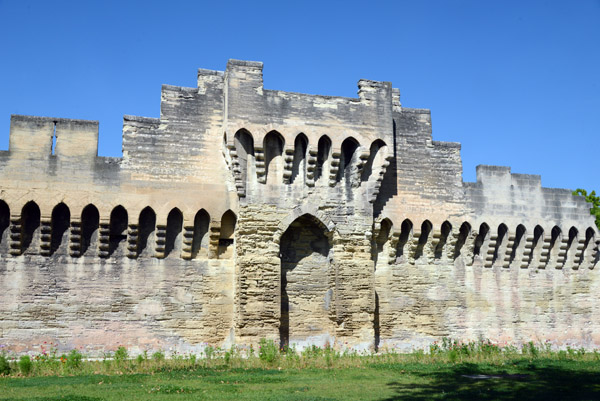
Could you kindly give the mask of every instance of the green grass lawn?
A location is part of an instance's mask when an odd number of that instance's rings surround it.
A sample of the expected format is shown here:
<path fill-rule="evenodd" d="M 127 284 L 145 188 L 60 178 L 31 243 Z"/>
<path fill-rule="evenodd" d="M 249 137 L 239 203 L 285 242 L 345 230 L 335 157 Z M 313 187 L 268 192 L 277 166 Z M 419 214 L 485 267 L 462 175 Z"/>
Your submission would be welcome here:
<path fill-rule="evenodd" d="M 461 400 L 600 400 L 600 362 L 593 360 L 561 360 L 541 358 L 517 358 L 499 363 L 475 362 L 415 362 L 372 363 L 354 367 L 314 368 L 299 369 L 295 368 L 236 368 L 217 367 L 167 370 L 150 373 L 104 375 L 96 374 L 70 376 L 0 377 L 0 400 L 72 401 L 113 400 L 366 400 L 428 400 L 432 399 Z"/>

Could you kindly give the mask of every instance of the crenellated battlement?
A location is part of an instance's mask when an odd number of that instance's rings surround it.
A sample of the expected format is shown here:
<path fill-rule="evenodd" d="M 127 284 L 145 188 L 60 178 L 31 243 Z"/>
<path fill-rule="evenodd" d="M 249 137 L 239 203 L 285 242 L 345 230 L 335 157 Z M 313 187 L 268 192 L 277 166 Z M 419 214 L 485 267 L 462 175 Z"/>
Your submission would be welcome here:
<path fill-rule="evenodd" d="M 465 183 L 466 199 L 475 216 L 480 216 L 477 220 L 486 219 L 496 222 L 504 219 L 514 223 L 526 224 L 537 219 L 544 221 L 547 225 L 570 226 L 580 227 L 587 224 L 593 227 L 589 212 L 590 205 L 588 205 L 583 197 L 572 195 L 572 190 L 542 187 L 540 175 L 512 174 L 510 167 L 479 165 L 477 169 L 477 181 L 473 183 Z"/>
<path fill-rule="evenodd" d="M 60 118 L 11 115 L 9 149 L 10 155 L 24 155 L 28 158 L 39 158 L 46 159 L 52 156 L 75 159 L 83 160 L 91 160 L 98 155 L 98 121 L 78 120 Z"/>
<path fill-rule="evenodd" d="M 93 355 L 119 344 L 135 351 L 172 348 L 182 352 L 198 350 L 206 344 L 225 347 L 235 343 L 254 344 L 264 337 L 301 348 L 308 344 L 375 349 L 384 345 L 404 349 L 424 346 L 442 337 L 520 342 L 548 339 L 557 344 L 578 344 L 588 348 L 600 346 L 600 310 L 595 300 L 600 287 L 598 271 L 600 236 L 585 200 L 565 189 L 543 188 L 540 175 L 513 174 L 510 167 L 478 165 L 476 182 L 462 182 L 461 144 L 433 140 L 431 110 L 404 107 L 392 83 L 360 79 L 356 98 L 301 94 L 264 88 L 262 62 L 229 60 L 224 71 L 197 70 L 197 88 L 162 85 L 159 118 L 123 116 L 123 158 L 98 157 L 98 121 L 12 115 L 9 149 L 0 154 L 0 337 L 13 351 L 20 352 L 44 341 L 58 341 L 60 350 L 83 346 Z"/>

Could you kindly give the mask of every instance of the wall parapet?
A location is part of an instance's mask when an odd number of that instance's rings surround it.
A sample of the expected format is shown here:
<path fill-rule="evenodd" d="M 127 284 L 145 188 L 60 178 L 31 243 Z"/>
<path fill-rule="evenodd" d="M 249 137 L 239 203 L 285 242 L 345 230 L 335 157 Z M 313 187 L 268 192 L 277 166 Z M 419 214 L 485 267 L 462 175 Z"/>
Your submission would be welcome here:
<path fill-rule="evenodd" d="M 98 144 L 98 121 L 81 120 L 49 117 L 42 117 L 18 115 L 12 115 L 11 120 L 9 146 L 9 153 L 18 157 L 47 159 L 52 156 L 82 159 L 92 159 L 97 156 Z"/>

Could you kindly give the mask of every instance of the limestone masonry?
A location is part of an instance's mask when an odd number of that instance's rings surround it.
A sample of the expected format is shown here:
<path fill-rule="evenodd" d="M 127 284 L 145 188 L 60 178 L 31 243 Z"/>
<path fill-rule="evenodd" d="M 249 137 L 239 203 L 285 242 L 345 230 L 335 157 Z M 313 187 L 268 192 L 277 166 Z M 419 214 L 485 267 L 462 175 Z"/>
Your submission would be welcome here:
<path fill-rule="evenodd" d="M 477 166 L 477 183 L 463 182 L 459 143 L 432 141 L 430 110 L 402 108 L 399 91 L 386 82 L 359 80 L 358 99 L 272 91 L 263 87 L 262 63 L 230 60 L 225 72 L 198 70 L 198 88 L 162 86 L 160 119 L 124 116 L 123 158 L 97 157 L 98 122 L 15 115 L 11 117 L 9 151 L 0 151 L 0 342 L 16 353 L 34 350 L 45 341 L 57 342 L 60 351 L 80 347 L 91 356 L 124 344 L 133 354 L 144 350 L 199 351 L 207 344 L 221 346 L 256 344 L 262 337 L 297 346 L 328 344 L 361 349 L 391 347 L 407 350 L 426 345 L 445 336 L 462 339 L 522 342 L 549 340 L 556 346 L 600 347 L 600 281 L 598 270 L 600 236 L 585 200 L 564 189 L 541 188 L 540 176 L 512 174 L 509 167 Z"/>

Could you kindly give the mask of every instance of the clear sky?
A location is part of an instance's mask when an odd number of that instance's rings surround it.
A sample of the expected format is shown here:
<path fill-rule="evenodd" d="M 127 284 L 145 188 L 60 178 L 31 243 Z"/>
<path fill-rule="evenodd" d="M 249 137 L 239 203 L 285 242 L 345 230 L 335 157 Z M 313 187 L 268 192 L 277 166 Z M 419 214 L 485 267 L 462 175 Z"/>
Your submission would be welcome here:
<path fill-rule="evenodd" d="M 600 129 L 600 0 L 544 1 L 452 1 L 272 1 L 52 1 L 0 0 L 0 149 L 8 149 L 9 122 L 11 113 L 96 120 L 100 121 L 100 156 L 121 156 L 122 115 L 159 116 L 161 84 L 196 87 L 196 68 L 224 70 L 228 58 L 263 61 L 265 88 L 317 94 L 355 97 L 359 78 L 390 81 L 401 90 L 402 106 L 432 109 L 434 140 L 462 142 L 464 181 L 474 181 L 476 164 L 509 165 L 515 173 L 541 174 L 544 187 L 600 189 L 598 162 Z"/>

